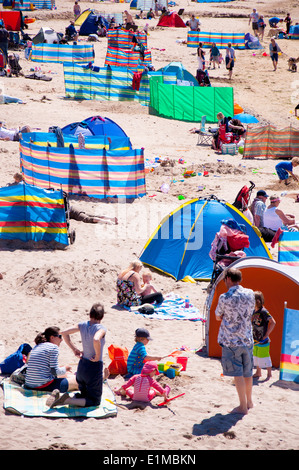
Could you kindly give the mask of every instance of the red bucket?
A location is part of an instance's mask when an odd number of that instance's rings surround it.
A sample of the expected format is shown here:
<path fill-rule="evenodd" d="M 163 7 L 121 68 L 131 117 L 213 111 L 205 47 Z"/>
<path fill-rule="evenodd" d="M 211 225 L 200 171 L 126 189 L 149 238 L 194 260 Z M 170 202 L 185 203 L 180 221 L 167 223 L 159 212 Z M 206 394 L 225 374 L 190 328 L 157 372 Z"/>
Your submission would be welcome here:
<path fill-rule="evenodd" d="M 182 371 L 185 371 L 186 370 L 188 358 L 186 357 L 179 357 L 181 356 L 177 357 L 177 363 L 182 365 L 183 366 Z"/>

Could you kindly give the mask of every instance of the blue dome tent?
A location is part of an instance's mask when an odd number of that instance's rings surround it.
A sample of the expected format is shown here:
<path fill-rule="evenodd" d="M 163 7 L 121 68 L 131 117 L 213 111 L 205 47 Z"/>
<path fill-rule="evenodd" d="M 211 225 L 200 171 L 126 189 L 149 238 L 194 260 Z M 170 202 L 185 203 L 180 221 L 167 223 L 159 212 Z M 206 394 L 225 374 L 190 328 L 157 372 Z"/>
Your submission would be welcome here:
<path fill-rule="evenodd" d="M 80 122 L 75 122 L 70 124 L 66 126 L 61 129 L 63 134 L 68 135 L 78 136 L 80 133 L 86 137 L 91 136 L 105 136 L 115 138 L 115 137 L 128 139 L 130 147 L 131 149 L 131 143 L 127 135 L 123 130 L 117 123 L 107 117 L 95 116 L 94 117 L 90 117 Z"/>
<path fill-rule="evenodd" d="M 109 25 L 108 21 L 101 15 L 100 14 L 96 14 L 92 9 L 84 21 L 81 25 L 79 31 L 79 35 L 82 36 L 90 36 L 88 35 L 93 34 L 97 33 L 97 32 L 99 25 L 102 26 L 106 27 L 108 29 Z"/>
<path fill-rule="evenodd" d="M 249 237 L 250 247 L 243 249 L 247 256 L 255 256 L 267 258 L 272 258 L 269 251 L 259 232 L 241 212 L 232 205 L 224 201 L 221 201 L 214 196 L 207 198 L 201 198 L 192 200 L 182 205 L 164 218 L 154 232 L 143 249 L 140 259 L 144 264 L 157 269 L 173 277 L 177 280 L 182 280 L 188 276 L 196 280 L 210 280 L 213 272 L 213 262 L 209 255 L 212 243 L 221 225 L 221 220 L 232 219 L 246 228 L 246 233 Z"/>

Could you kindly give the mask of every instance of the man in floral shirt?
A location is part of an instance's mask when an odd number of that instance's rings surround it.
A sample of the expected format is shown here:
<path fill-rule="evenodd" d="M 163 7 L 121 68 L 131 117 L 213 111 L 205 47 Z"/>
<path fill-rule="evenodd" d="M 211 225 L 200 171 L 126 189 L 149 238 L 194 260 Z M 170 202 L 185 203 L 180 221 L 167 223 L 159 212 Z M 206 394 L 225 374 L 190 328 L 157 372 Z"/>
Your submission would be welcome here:
<path fill-rule="evenodd" d="M 252 397 L 253 352 L 252 315 L 255 305 L 255 301 L 254 292 L 241 286 L 242 274 L 238 269 L 228 268 L 225 273 L 224 280 L 228 291 L 220 296 L 215 312 L 217 321 L 221 321 L 218 336 L 218 342 L 222 348 L 222 365 L 224 375 L 234 377 L 235 384 L 239 397 L 240 405 L 233 410 L 234 413 L 248 414 L 248 408 L 253 408 Z"/>

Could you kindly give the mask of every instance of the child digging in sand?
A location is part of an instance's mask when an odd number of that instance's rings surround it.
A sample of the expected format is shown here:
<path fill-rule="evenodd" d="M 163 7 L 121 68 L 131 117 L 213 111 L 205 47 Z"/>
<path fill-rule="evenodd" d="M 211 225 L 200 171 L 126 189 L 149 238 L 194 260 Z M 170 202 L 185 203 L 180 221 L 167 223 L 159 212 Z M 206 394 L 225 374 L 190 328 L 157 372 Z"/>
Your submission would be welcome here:
<path fill-rule="evenodd" d="M 159 361 L 164 357 L 156 356 L 151 356 L 147 355 L 146 349 L 145 347 L 151 339 L 150 334 L 147 329 L 142 328 L 138 328 L 135 332 L 135 344 L 133 348 L 128 357 L 127 364 L 127 372 L 126 379 L 134 375 L 141 373 L 145 361 Z"/>
<path fill-rule="evenodd" d="M 121 387 L 115 393 L 118 395 L 127 396 L 133 400 L 144 402 L 149 402 L 157 395 L 163 395 L 166 401 L 168 396 L 171 388 L 167 385 L 164 389 L 154 378 L 154 376 L 159 374 L 158 368 L 157 364 L 153 361 L 148 361 L 143 367 L 141 373 L 133 376 Z M 133 390 L 129 388 L 133 386 Z"/>
<path fill-rule="evenodd" d="M 290 183 L 289 179 L 291 175 L 293 177 L 295 181 L 298 181 L 298 177 L 293 173 L 293 168 L 294 168 L 299 165 L 299 157 L 293 157 L 291 161 L 283 161 L 277 164 L 275 167 L 276 172 L 279 179 L 279 183 L 281 183 L 284 181 L 285 185 L 291 184 Z"/>
<path fill-rule="evenodd" d="M 256 371 L 253 377 L 261 377 L 263 368 L 267 368 L 267 379 L 271 378 L 272 374 L 272 363 L 270 355 L 270 341 L 269 336 L 275 326 L 276 322 L 264 307 L 264 297 L 262 292 L 256 291 L 255 293 L 255 310 L 252 317 L 253 333 L 254 342 L 253 353 L 254 366 L 256 366 Z"/>

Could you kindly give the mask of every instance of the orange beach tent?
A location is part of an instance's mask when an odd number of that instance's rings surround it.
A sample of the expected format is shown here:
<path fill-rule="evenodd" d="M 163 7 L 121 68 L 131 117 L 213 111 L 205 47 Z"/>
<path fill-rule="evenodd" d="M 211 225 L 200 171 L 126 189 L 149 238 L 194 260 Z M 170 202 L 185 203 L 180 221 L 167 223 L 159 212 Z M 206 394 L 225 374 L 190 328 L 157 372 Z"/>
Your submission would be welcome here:
<path fill-rule="evenodd" d="M 298 310 L 299 308 L 299 272 L 298 268 L 281 264 L 271 259 L 256 257 L 247 257 L 236 261 L 229 266 L 239 269 L 242 273 L 242 286 L 263 292 L 265 300 L 265 307 L 276 321 L 276 325 L 270 336 L 271 343 L 270 348 L 270 354 L 272 361 L 273 367 L 279 368 L 282 340 L 285 302 L 288 308 Z M 209 296 L 208 301 L 208 317 L 206 323 L 206 343 L 208 356 L 213 357 L 221 357 L 221 348 L 217 341 L 218 333 L 220 324 L 215 317 L 215 312 L 219 297 L 223 293 L 227 291 L 224 281 L 224 272 L 217 279 Z"/>

